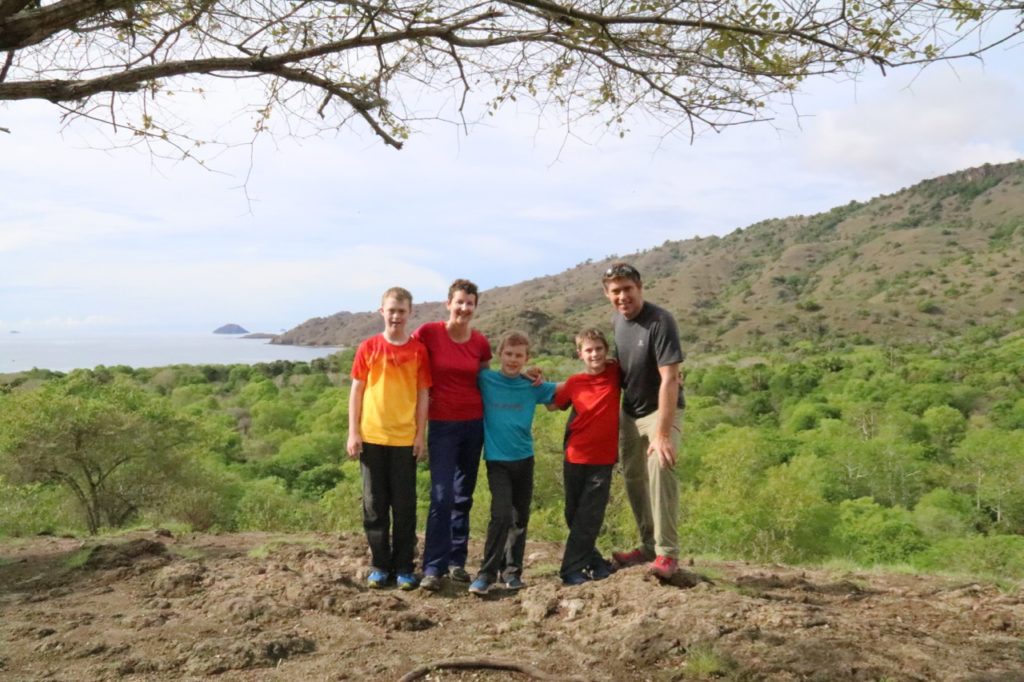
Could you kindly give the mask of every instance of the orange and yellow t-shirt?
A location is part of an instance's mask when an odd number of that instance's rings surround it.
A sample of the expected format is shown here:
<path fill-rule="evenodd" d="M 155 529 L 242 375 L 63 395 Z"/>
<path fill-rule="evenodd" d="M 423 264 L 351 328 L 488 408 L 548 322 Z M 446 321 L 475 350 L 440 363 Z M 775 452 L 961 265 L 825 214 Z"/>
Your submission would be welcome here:
<path fill-rule="evenodd" d="M 389 343 L 381 333 L 362 342 L 357 349 L 352 369 L 352 378 L 366 382 L 363 400 L 360 426 L 363 442 L 391 446 L 412 446 L 415 438 L 417 390 L 431 387 L 429 359 L 426 348 L 422 343 L 412 338 L 400 345 Z"/>

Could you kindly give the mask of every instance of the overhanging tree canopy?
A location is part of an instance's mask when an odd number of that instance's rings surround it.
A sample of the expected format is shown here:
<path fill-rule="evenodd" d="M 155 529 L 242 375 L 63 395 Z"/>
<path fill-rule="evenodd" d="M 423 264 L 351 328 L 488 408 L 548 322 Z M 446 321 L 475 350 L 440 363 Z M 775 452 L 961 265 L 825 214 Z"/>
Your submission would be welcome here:
<path fill-rule="evenodd" d="M 614 125 L 634 109 L 664 117 L 665 124 L 693 132 L 760 120 L 771 96 L 792 91 L 807 76 L 856 73 L 870 64 L 883 68 L 976 54 L 1021 31 L 1022 2 L 1001 0 L 705 0 L 156 0 L 0 0 L 0 101 L 42 99 L 59 105 L 69 116 L 95 118 L 187 148 L 189 134 L 171 118 L 174 91 L 208 89 L 210 77 L 254 78 L 263 83 L 262 95 L 250 103 L 258 132 L 272 112 L 304 119 L 330 130 L 359 118 L 387 144 L 400 149 L 420 111 L 411 103 L 413 90 L 449 92 L 453 109 L 463 114 L 469 90 L 485 92 L 492 107 L 520 95 L 563 108 L 569 121 L 595 113 Z M 1002 34 L 985 41 L 977 33 L 1002 12 L 1014 17 Z"/>

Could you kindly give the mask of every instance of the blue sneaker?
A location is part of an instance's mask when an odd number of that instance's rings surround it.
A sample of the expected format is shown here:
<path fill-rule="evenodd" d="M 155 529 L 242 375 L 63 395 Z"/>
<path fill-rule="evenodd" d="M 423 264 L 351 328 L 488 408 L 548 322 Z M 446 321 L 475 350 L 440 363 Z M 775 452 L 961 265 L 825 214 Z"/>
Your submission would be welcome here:
<path fill-rule="evenodd" d="M 410 573 L 399 573 L 396 578 L 398 589 L 405 591 L 410 591 L 416 589 L 418 586 L 418 582 L 415 576 Z"/>
<path fill-rule="evenodd" d="M 377 569 L 373 569 L 367 578 L 367 587 L 374 589 L 379 589 L 385 586 L 389 578 L 389 573 Z"/>
<path fill-rule="evenodd" d="M 490 589 L 492 584 L 485 576 L 478 576 L 469 586 L 468 591 L 473 594 L 480 596 L 486 595 Z"/>
<path fill-rule="evenodd" d="M 504 583 L 505 589 L 515 591 L 525 588 L 525 584 L 524 583 L 519 576 L 512 576 L 505 579 Z"/>
<path fill-rule="evenodd" d="M 586 574 L 581 571 L 575 571 L 562 576 L 562 584 L 568 586 L 579 586 L 589 581 L 590 579 Z"/>

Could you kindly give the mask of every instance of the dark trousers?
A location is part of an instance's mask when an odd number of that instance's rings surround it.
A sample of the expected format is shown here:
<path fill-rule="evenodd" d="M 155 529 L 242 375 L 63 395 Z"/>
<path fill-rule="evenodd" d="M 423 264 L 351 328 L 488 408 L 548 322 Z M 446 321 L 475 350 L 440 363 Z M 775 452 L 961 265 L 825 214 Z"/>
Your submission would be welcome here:
<path fill-rule="evenodd" d="M 487 461 L 488 482 L 491 494 L 491 515 L 485 543 L 484 556 L 479 573 L 493 583 L 500 576 L 506 579 L 521 575 L 525 551 L 526 536 L 533 490 L 534 457 L 512 461 Z"/>
<path fill-rule="evenodd" d="M 416 543 L 416 464 L 412 446 L 402 447 L 364 443 L 360 458 L 363 487 L 363 523 L 371 553 L 372 566 L 381 571 L 399 573 L 412 573 Z"/>
<path fill-rule="evenodd" d="M 445 575 L 450 566 L 465 567 L 468 549 L 470 512 L 479 468 L 481 450 L 483 445 L 483 421 L 479 419 L 462 421 L 430 420 L 428 434 L 429 467 L 431 479 L 430 500 L 424 544 L 423 569 L 425 575 Z"/>
<path fill-rule="evenodd" d="M 563 576 L 597 566 L 603 560 L 596 548 L 596 541 L 602 526 L 609 497 L 613 465 L 598 465 L 576 464 L 565 461 L 563 467 L 563 475 L 565 495 L 565 519 L 570 532 L 566 542 L 560 572 Z"/>

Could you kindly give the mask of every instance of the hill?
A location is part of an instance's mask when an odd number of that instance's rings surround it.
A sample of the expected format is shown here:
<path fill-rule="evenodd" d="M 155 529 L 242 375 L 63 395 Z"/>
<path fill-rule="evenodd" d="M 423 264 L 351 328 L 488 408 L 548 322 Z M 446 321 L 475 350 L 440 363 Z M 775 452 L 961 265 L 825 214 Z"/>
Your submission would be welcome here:
<path fill-rule="evenodd" d="M 64 538 L 34 538 L 0 546 L 0 638 L 0 675 L 11 679 L 176 680 L 215 676 L 221 680 L 615 680 L 940 680 L 1009 682 L 1021 679 L 1024 595 L 982 584 L 937 577 L 760 566 L 739 562 L 700 563 L 673 585 L 657 584 L 636 567 L 579 587 L 562 587 L 556 576 L 560 546 L 531 542 L 524 591 L 472 597 L 464 584 L 448 583 L 440 593 L 365 589 L 366 544 L 357 535 L 193 534 L 174 536 L 166 531 L 137 532 L 100 543 Z M 430 663 L 458 660 L 464 669 L 428 672 Z M 525 674 L 487 669 L 497 665 L 518 667 Z M 479 561 L 481 546 L 473 543 L 471 561 Z"/>
<path fill-rule="evenodd" d="M 969 327 L 993 327 L 1000 331 L 1024 308 L 1024 161 L 1001 165 L 987 165 L 932 179 L 865 203 L 853 202 L 821 214 L 765 220 L 722 237 L 668 241 L 658 247 L 621 257 L 641 269 L 651 298 L 676 313 L 686 344 L 704 352 L 743 347 L 784 347 L 800 339 L 833 337 L 876 342 L 925 342 L 961 333 Z M 482 292 L 476 325 L 489 336 L 514 326 L 532 333 L 546 351 L 564 352 L 574 332 L 586 325 L 607 323 L 609 311 L 598 281 L 611 259 L 584 262 L 564 272 Z M 340 312 L 327 317 L 314 318 L 277 337 L 274 343 L 350 346 L 379 330 L 376 313 Z M 442 301 L 415 305 L 413 323 L 446 317 Z"/>

